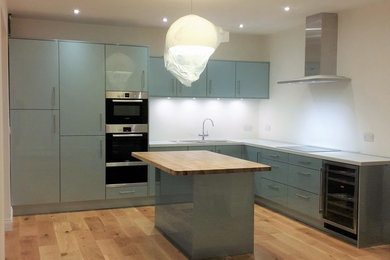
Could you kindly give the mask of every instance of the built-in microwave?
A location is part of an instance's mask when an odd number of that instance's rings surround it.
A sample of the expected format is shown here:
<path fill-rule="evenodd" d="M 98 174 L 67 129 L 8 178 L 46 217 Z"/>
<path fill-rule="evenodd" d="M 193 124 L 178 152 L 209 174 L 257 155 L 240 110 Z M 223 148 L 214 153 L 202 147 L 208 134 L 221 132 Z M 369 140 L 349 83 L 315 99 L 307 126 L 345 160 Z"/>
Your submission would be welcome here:
<path fill-rule="evenodd" d="M 106 91 L 106 124 L 148 124 L 148 94 L 145 92 L 133 92 L 111 91 Z"/>

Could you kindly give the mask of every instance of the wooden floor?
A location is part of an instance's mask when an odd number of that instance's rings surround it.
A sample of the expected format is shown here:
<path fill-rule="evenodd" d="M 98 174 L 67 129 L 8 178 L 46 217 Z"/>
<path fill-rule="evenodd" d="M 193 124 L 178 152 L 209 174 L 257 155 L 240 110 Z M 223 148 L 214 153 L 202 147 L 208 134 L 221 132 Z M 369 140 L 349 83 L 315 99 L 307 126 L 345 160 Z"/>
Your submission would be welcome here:
<path fill-rule="evenodd" d="M 132 208 L 89 211 L 14 217 L 13 232 L 6 232 L 6 259 L 51 259 L 138 259 L 157 260 L 172 259 L 176 260 L 187 259 L 154 228 L 154 207 L 138 207 Z M 390 246 L 386 246 L 364 249 L 358 249 L 350 245 L 328 236 L 323 233 L 256 205 L 255 210 L 255 251 L 253 255 L 248 255 L 224 258 L 237 260 L 248 259 L 264 260 L 271 259 L 383 259 L 390 259 Z"/>

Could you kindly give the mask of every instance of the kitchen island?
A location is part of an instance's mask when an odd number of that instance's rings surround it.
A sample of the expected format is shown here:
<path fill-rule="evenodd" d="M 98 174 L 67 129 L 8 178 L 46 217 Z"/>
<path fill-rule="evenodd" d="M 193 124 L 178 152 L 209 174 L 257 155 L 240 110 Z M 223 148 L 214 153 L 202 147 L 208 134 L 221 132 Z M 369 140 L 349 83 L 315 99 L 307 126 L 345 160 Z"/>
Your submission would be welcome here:
<path fill-rule="evenodd" d="M 174 152 L 133 152 L 133 156 L 156 167 L 156 190 L 155 227 L 163 233 L 168 239 L 185 253 L 190 259 L 196 259 L 253 253 L 254 233 L 254 171 L 270 171 L 270 166 L 207 151 L 176 151 Z"/>

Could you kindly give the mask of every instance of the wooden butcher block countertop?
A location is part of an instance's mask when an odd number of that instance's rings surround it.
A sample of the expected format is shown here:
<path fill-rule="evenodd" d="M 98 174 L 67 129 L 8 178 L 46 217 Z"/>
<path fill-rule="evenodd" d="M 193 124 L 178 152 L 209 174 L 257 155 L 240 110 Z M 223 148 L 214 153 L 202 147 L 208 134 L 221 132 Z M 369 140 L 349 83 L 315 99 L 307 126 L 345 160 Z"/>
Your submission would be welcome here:
<path fill-rule="evenodd" d="M 212 152 L 200 150 L 201 151 L 175 151 L 153 152 L 133 152 L 131 155 L 162 170 L 173 175 L 186 175 L 209 174 L 245 172 L 268 171 L 272 168 L 270 166 L 233 157 Z"/>

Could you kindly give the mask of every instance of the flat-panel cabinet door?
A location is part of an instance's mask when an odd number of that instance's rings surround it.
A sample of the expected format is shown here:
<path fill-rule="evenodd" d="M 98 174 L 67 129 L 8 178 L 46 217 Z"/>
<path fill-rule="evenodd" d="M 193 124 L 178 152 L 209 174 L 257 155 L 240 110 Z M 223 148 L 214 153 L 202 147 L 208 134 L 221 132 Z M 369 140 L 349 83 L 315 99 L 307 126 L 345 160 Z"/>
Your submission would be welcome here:
<path fill-rule="evenodd" d="M 242 146 L 240 145 L 222 145 L 220 146 L 216 146 L 216 152 L 219 153 L 231 156 L 233 157 L 242 158 Z"/>
<path fill-rule="evenodd" d="M 206 97 L 207 95 L 207 71 L 206 68 L 200 76 L 198 80 L 192 83 L 191 87 L 187 87 L 182 84 L 177 80 L 177 95 L 181 97 Z"/>
<path fill-rule="evenodd" d="M 147 77 L 148 59 L 149 55 L 147 47 L 133 46 L 106 45 L 106 64 L 105 62 L 106 70 L 106 89 L 114 91 L 147 91 Z"/>
<path fill-rule="evenodd" d="M 59 109 L 58 66 L 58 45 L 57 41 L 41 40 L 9 39 L 9 63 L 10 85 L 10 109 Z"/>
<path fill-rule="evenodd" d="M 104 72 L 104 45 L 100 44 L 95 44 L 72 42 L 60 42 L 60 70 L 61 124 L 61 135 L 103 135 L 105 132 L 105 95 Z"/>
<path fill-rule="evenodd" d="M 61 202 L 68 202 L 92 200 L 105 200 L 105 143 L 104 136 L 61 136 Z"/>
<path fill-rule="evenodd" d="M 235 97 L 235 62 L 231 61 L 225 61 L 209 60 L 207 68 L 207 75 L 208 79 L 207 86 L 207 97 L 213 97 L 228 98 Z"/>
<path fill-rule="evenodd" d="M 236 62 L 236 97 L 247 98 L 269 98 L 269 62 Z"/>
<path fill-rule="evenodd" d="M 58 110 L 11 110 L 11 188 L 11 198 L 13 206 L 20 205 L 54 203 L 59 202 L 59 114 Z"/>
<path fill-rule="evenodd" d="M 149 90 L 149 96 L 165 97 L 169 97 L 176 96 L 176 80 L 171 73 L 167 71 L 164 65 L 164 59 L 161 57 L 150 57 L 150 67 Z"/>

